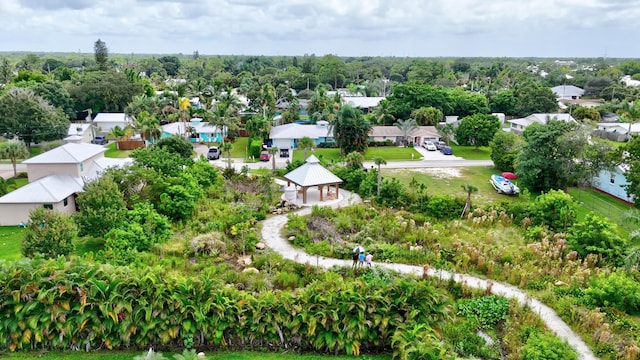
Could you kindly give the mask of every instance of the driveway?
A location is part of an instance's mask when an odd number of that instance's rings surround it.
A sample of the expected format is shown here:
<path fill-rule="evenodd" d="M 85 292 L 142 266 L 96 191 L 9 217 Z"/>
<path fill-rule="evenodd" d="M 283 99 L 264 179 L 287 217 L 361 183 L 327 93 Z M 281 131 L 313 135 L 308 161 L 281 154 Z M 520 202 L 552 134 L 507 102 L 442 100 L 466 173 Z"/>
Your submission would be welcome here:
<path fill-rule="evenodd" d="M 424 148 L 420 146 L 415 146 L 414 149 L 419 152 L 423 156 L 422 161 L 441 160 L 446 160 L 450 161 L 455 160 L 464 160 L 463 158 L 452 155 L 444 155 L 440 150 L 433 151 L 429 151 Z"/>

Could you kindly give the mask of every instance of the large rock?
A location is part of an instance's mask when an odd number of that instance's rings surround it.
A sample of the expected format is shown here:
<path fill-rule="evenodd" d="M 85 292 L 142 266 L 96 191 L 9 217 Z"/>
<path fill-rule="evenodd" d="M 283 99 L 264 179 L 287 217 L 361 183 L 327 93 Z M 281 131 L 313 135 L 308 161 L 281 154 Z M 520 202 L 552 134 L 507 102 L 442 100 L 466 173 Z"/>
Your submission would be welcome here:
<path fill-rule="evenodd" d="M 253 267 L 248 267 L 243 270 L 243 273 L 257 273 L 255 274 L 259 273 L 259 270 Z"/>
<path fill-rule="evenodd" d="M 246 266 L 251 265 L 252 261 L 250 257 L 249 256 L 246 256 L 238 258 L 237 263 L 238 265 L 242 266 Z"/>
<path fill-rule="evenodd" d="M 255 246 L 255 248 L 259 250 L 263 250 L 266 249 L 266 245 L 262 242 L 258 242 Z"/>

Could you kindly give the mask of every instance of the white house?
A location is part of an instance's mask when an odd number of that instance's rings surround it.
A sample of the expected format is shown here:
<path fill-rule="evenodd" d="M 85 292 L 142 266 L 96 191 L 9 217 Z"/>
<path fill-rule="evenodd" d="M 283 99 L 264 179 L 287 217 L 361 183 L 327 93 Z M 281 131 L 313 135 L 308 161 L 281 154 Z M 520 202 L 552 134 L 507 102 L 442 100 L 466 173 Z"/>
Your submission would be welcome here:
<path fill-rule="evenodd" d="M 630 166 L 627 165 L 620 165 L 612 171 L 601 171 L 597 178 L 593 179 L 593 187 L 601 191 L 627 202 L 633 202 L 633 196 L 628 194 L 626 190 L 626 186 L 629 185 L 625 175 Z"/>
<path fill-rule="evenodd" d="M 321 143 L 334 142 L 333 134 L 327 121 L 319 121 L 315 124 L 306 125 L 293 123 L 272 127 L 269 137 L 272 141 L 272 146 L 275 146 L 280 149 L 289 149 L 296 148 L 299 140 L 304 137 L 310 137 L 317 145 Z"/>
<path fill-rule="evenodd" d="M 131 162 L 131 159 L 113 159 L 104 157 L 105 148 L 98 145 L 68 143 L 22 162 L 27 165 L 29 184 L 0 197 L 0 226 L 17 225 L 28 220 L 30 211 L 38 207 L 43 207 L 59 211 L 66 214 L 71 214 L 76 211 L 75 196 L 82 191 L 85 182 L 97 178 L 105 170 L 110 167 L 119 167 Z"/>
<path fill-rule="evenodd" d="M 625 84 L 627 86 L 631 86 L 640 87 L 640 80 L 636 80 L 632 79 L 630 75 L 626 75 L 621 78 L 621 82 Z"/>
<path fill-rule="evenodd" d="M 555 120 L 567 122 L 577 122 L 570 114 L 562 113 L 555 113 L 551 114 L 537 113 L 528 116 L 524 118 L 520 118 L 508 120 L 507 121 L 510 125 L 510 131 L 511 131 L 517 134 L 522 134 L 522 133 L 526 127 L 534 123 L 545 125 L 551 120 Z"/>
<path fill-rule="evenodd" d="M 390 140 L 396 143 L 402 142 L 404 140 L 404 136 L 401 130 L 396 126 L 373 126 L 369 134 L 369 140 L 380 142 Z M 409 135 L 407 140 L 416 144 L 421 144 L 424 140 L 434 141 L 438 141 L 440 137 L 437 130 L 434 126 L 419 126 L 418 128 L 413 130 Z"/>
<path fill-rule="evenodd" d="M 349 97 L 343 97 L 343 102 L 352 106 L 353 107 L 359 108 L 366 114 L 372 112 L 374 107 L 376 107 L 381 101 L 385 99 L 385 97 L 377 97 L 355 96 Z"/>
<path fill-rule="evenodd" d="M 65 143 L 77 143 L 75 144 L 84 143 L 90 143 L 93 139 L 93 134 L 91 130 L 91 124 L 87 123 L 71 123 L 69 126 L 67 137 L 64 138 Z"/>
<path fill-rule="evenodd" d="M 556 95 L 557 99 L 561 100 L 566 99 L 577 99 L 581 98 L 584 94 L 584 89 L 571 85 L 560 85 L 551 88 L 552 92 Z"/>
<path fill-rule="evenodd" d="M 124 113 L 98 113 L 93 120 L 94 126 L 101 132 L 107 133 L 116 126 L 118 126 L 123 129 L 128 125 L 134 124 L 133 123 L 132 119 Z"/>
<path fill-rule="evenodd" d="M 194 118 L 185 126 L 185 122 L 178 122 L 162 125 L 162 131 L 161 138 L 167 137 L 175 135 L 180 136 L 184 136 L 189 130 L 187 126 L 193 129 L 190 140 L 192 142 L 221 142 L 223 137 L 223 133 L 222 129 L 218 129 L 215 125 L 205 122 L 198 118 Z"/>

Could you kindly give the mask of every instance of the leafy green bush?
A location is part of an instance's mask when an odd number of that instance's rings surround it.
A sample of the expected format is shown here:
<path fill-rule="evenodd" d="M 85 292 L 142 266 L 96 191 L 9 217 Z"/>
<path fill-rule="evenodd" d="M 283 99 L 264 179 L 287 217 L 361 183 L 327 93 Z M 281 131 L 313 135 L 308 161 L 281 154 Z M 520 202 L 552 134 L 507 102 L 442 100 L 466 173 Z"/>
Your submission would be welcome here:
<path fill-rule="evenodd" d="M 501 321 L 505 320 L 509 312 L 509 303 L 507 299 L 491 295 L 493 296 L 488 296 L 470 299 L 462 299 L 457 302 L 457 314 L 476 319 L 480 328 L 487 329 L 491 329 Z"/>
<path fill-rule="evenodd" d="M 260 139 L 252 139 L 249 144 L 249 156 L 258 159 L 262 150 L 262 140 Z"/>
<path fill-rule="evenodd" d="M 618 235 L 614 225 L 606 219 L 590 211 L 583 221 L 572 226 L 567 236 L 567 240 L 570 247 L 577 252 L 583 258 L 590 254 L 596 254 L 603 255 L 605 259 L 614 264 L 621 265 L 624 254 L 625 241 Z"/>
<path fill-rule="evenodd" d="M 552 335 L 533 333 L 527 340 L 526 344 L 521 348 L 521 360 L 577 360 L 578 358 L 577 353 L 564 341 Z"/>
<path fill-rule="evenodd" d="M 31 211 L 29 217 L 29 221 L 23 233 L 24 237 L 21 246 L 21 251 L 24 256 L 31 257 L 40 254 L 46 257 L 56 257 L 62 255 L 67 255 L 75 250 L 74 240 L 78 232 L 76 225 L 70 217 L 53 210 L 49 210 L 41 207 Z"/>
<path fill-rule="evenodd" d="M 445 195 L 436 194 L 436 195 L 430 197 L 428 202 L 426 205 L 426 212 L 428 215 L 438 219 L 452 219 L 459 218 L 465 206 L 465 199 L 452 197 Z"/>
<path fill-rule="evenodd" d="M 587 303 L 593 306 L 608 307 L 613 307 L 632 315 L 640 314 L 640 282 L 638 282 L 632 277 L 620 270 L 609 275 L 601 274 L 592 281 L 589 287 L 584 292 L 585 298 Z"/>

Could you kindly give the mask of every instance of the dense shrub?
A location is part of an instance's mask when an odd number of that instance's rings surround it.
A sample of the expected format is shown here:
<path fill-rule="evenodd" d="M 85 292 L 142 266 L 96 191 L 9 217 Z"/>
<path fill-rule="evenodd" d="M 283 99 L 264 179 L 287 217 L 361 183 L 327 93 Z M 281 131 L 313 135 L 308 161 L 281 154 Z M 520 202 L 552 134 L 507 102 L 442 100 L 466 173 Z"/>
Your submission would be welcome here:
<path fill-rule="evenodd" d="M 424 205 L 426 214 L 438 219 L 452 219 L 459 218 L 465 206 L 465 199 L 450 197 L 450 196 L 438 194 L 430 197 L 426 205 Z"/>
<path fill-rule="evenodd" d="M 238 348 L 291 348 L 358 355 L 362 347 L 375 351 L 389 350 L 391 337 L 419 324 L 434 328 L 448 317 L 449 302 L 445 292 L 436 288 L 428 281 L 393 278 L 386 282 L 349 281 L 334 273 L 326 273 L 319 279 L 295 293 L 266 291 L 251 293 L 221 284 L 207 271 L 196 277 L 171 276 L 164 268 L 134 268 L 92 264 L 75 260 L 70 262 L 35 260 L 0 264 L 0 349 L 16 350 L 36 347 L 40 349 L 84 349 L 130 347 L 184 346 L 184 340 L 193 337 L 193 347 L 208 346 Z M 304 265 L 295 265 L 289 275 L 281 275 L 277 281 L 283 287 L 292 286 L 309 272 Z M 251 275 L 234 273 L 239 284 L 250 280 Z M 435 337 L 429 346 L 439 349 L 443 345 Z M 418 342 L 407 346 L 423 346 Z M 369 326 L 358 326 L 367 322 Z"/>
<path fill-rule="evenodd" d="M 252 139 L 249 143 L 249 156 L 258 159 L 262 150 L 262 140 L 260 139 Z"/>
<path fill-rule="evenodd" d="M 552 335 L 533 333 L 528 339 L 526 343 L 521 350 L 521 360 L 577 360 L 578 357 L 575 351 L 564 341 Z"/>
<path fill-rule="evenodd" d="M 457 310 L 458 314 L 477 319 L 479 327 L 486 329 L 492 328 L 500 322 L 506 319 L 509 312 L 509 303 L 507 299 L 498 297 L 493 295 L 484 297 L 469 299 L 462 299 L 457 302 Z"/>
<path fill-rule="evenodd" d="M 621 264 L 624 253 L 625 242 L 616 232 L 615 225 L 609 222 L 608 220 L 593 213 L 589 213 L 582 222 L 580 222 L 571 227 L 567 236 L 567 240 L 570 247 L 577 252 L 583 258 L 590 254 L 594 254 L 603 255 L 605 259 L 615 264 Z"/>
<path fill-rule="evenodd" d="M 43 208 L 36 208 L 30 212 L 30 216 L 29 221 L 24 232 L 24 237 L 21 246 L 21 251 L 24 256 L 29 257 L 33 257 L 39 254 L 48 257 L 56 257 L 62 255 L 67 255 L 75 250 L 75 246 L 73 242 L 78 232 L 76 225 L 71 218 L 56 211 Z"/>
<path fill-rule="evenodd" d="M 602 274 L 594 279 L 584 293 L 587 303 L 593 306 L 608 307 L 613 307 L 632 315 L 636 315 L 640 314 L 640 283 L 630 276 L 621 271 L 618 271 L 609 275 Z"/>

